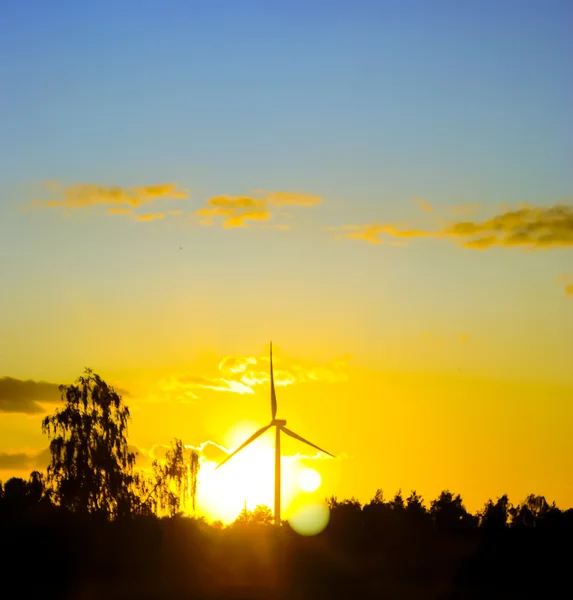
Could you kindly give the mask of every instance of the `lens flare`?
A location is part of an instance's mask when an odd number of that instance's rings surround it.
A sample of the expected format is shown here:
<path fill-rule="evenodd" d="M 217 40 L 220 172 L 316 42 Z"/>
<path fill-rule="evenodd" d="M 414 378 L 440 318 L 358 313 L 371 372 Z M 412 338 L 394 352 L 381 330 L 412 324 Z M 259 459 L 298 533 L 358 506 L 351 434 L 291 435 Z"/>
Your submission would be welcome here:
<path fill-rule="evenodd" d="M 293 530 L 299 534 L 305 536 L 309 536 L 316 535 L 324 530 L 328 524 L 330 517 L 330 511 L 328 505 L 323 503 L 316 503 L 306 504 L 297 510 L 289 519 L 289 523 Z"/>
<path fill-rule="evenodd" d="M 315 470 L 311 468 L 305 468 L 300 474 L 298 478 L 298 482 L 300 489 L 306 492 L 314 492 L 320 487 L 321 483 L 321 477 L 319 473 Z"/>

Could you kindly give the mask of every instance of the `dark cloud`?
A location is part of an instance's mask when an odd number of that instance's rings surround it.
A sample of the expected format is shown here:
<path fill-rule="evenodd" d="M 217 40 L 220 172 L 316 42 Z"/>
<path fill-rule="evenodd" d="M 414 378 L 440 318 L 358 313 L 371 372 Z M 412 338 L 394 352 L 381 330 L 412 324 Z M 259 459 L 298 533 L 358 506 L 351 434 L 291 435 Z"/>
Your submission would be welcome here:
<path fill-rule="evenodd" d="M 10 377 L 0 377 L 0 412 L 33 414 L 47 412 L 41 405 L 45 403 L 51 404 L 59 402 L 60 398 L 60 393 L 58 384 L 41 381 L 25 380 L 21 380 Z"/>
<path fill-rule="evenodd" d="M 573 246 L 573 206 L 561 205 L 557 205 L 550 207 L 526 207 L 518 210 L 510 211 L 481 222 L 460 222 L 453 225 L 443 233 L 454 237 L 465 238 L 462 243 L 468 247 L 481 249 L 493 246 L 513 247 L 518 246 L 536 249 Z"/>
<path fill-rule="evenodd" d="M 388 223 L 372 223 L 360 225 L 347 225 L 330 229 L 341 232 L 343 237 L 378 244 L 388 239 L 398 238 L 403 245 L 403 239 L 416 237 L 454 240 L 462 246 L 480 251 L 494 246 L 510 248 L 515 247 L 532 250 L 573 247 L 573 205 L 556 205 L 551 207 L 542 207 L 526 206 L 517 210 L 510 210 L 483 221 L 467 221 L 457 222 L 442 230 L 426 231 L 415 229 L 403 229 Z"/>
<path fill-rule="evenodd" d="M 8 452 L 0 452 L 0 470 L 45 470 L 49 463 L 51 456 L 49 448 L 45 448 L 45 449 L 37 453 L 30 454 L 22 452 L 16 452 L 12 453 Z"/>

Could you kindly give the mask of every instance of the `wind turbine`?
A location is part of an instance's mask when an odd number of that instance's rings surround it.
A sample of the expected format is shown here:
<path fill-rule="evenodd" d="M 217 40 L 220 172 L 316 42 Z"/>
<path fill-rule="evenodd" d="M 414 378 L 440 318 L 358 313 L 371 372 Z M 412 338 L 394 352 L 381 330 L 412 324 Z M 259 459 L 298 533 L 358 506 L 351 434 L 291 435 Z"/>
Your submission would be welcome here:
<path fill-rule="evenodd" d="M 293 438 L 306 444 L 314 448 L 323 453 L 335 458 L 335 456 L 326 451 L 302 437 L 296 433 L 286 428 L 286 420 L 276 418 L 277 408 L 276 393 L 275 395 L 272 355 L 272 341 L 270 347 L 270 368 L 271 414 L 272 418 L 269 424 L 259 429 L 234 451 L 230 454 L 217 466 L 215 470 L 220 467 L 231 458 L 272 427 L 276 427 L 275 436 L 275 487 L 274 510 L 275 525 L 280 528 L 281 500 L 281 472 L 280 435 L 281 431 Z"/>

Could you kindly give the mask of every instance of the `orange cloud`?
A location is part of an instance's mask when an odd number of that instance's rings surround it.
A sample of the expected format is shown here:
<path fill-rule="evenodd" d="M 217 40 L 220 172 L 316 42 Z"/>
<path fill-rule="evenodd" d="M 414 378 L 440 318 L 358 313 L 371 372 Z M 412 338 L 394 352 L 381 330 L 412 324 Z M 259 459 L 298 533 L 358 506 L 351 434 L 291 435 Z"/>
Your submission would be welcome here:
<path fill-rule="evenodd" d="M 354 225 L 343 226 L 330 229 L 342 232 L 344 238 L 366 241 L 370 243 L 377 244 L 381 243 L 386 240 L 382 236 L 385 234 L 391 238 L 429 237 L 436 235 L 431 232 L 413 229 L 405 230 L 401 230 L 390 224 L 382 224 L 372 223 L 374 224 Z"/>
<path fill-rule="evenodd" d="M 522 206 L 519 210 L 509 210 L 492 218 L 479 222 L 466 221 L 454 223 L 444 229 L 435 231 L 425 231 L 414 229 L 400 229 L 391 224 L 371 224 L 343 226 L 333 229 L 343 232 L 343 237 L 350 239 L 357 239 L 376 244 L 381 243 L 384 235 L 393 238 L 429 237 L 441 239 L 453 239 L 463 246 L 472 249 L 485 249 L 493 246 L 508 247 L 520 247 L 530 249 L 542 249 L 573 246 L 573 206 L 557 205 L 550 207 Z"/>
<path fill-rule="evenodd" d="M 532 249 L 537 249 L 573 246 L 573 206 L 561 205 L 556 205 L 552 207 L 530 207 L 526 206 L 517 210 L 507 211 L 502 214 L 481 222 L 464 222 L 456 223 L 444 231 L 442 235 L 462 239 L 461 244 L 467 247 L 482 249 L 494 246 L 511 247 L 524 247 Z"/>
<path fill-rule="evenodd" d="M 322 201 L 321 197 L 314 195 L 290 192 L 265 192 L 261 190 L 255 190 L 255 193 L 260 193 L 264 195 L 261 199 L 248 196 L 219 196 L 208 199 L 206 205 L 195 212 L 196 216 L 201 217 L 200 224 L 206 226 L 213 226 L 215 217 L 222 217 L 223 228 L 228 229 L 247 225 L 247 221 L 268 221 L 272 219 L 272 207 L 293 206 L 299 206 L 308 207 L 316 205 Z M 291 228 L 287 225 L 277 224 L 275 225 L 266 225 L 266 228 L 281 229 L 286 230 Z"/>
<path fill-rule="evenodd" d="M 268 203 L 278 207 L 289 205 L 295 205 L 309 207 L 322 203 L 322 199 L 320 196 L 303 193 L 287 192 L 268 192 L 265 197 Z"/>
<path fill-rule="evenodd" d="M 114 207 L 120 207 L 124 205 L 136 207 L 152 203 L 158 199 L 185 199 L 189 197 L 189 191 L 179 189 L 176 184 L 164 184 L 127 188 L 119 186 L 102 186 L 98 184 L 76 184 L 68 186 L 64 186 L 56 182 L 45 182 L 45 187 L 61 197 L 55 200 L 38 201 L 39 205 L 50 208 L 58 207 L 72 209 L 81 209 L 98 205 L 110 205 Z M 127 214 L 118 210 L 113 211 L 109 210 L 109 214 Z"/>
<path fill-rule="evenodd" d="M 269 220 L 271 216 L 267 206 L 264 200 L 259 200 L 249 197 L 218 196 L 208 199 L 206 207 L 198 209 L 195 214 L 207 218 L 200 221 L 202 225 L 213 226 L 213 217 L 224 217 L 223 228 L 230 228 L 244 226 L 246 220 L 257 220 L 255 221 Z"/>
<path fill-rule="evenodd" d="M 165 214 L 161 213 L 146 213 L 148 214 L 134 215 L 131 219 L 135 221 L 147 222 L 157 220 L 161 220 L 165 218 Z"/>

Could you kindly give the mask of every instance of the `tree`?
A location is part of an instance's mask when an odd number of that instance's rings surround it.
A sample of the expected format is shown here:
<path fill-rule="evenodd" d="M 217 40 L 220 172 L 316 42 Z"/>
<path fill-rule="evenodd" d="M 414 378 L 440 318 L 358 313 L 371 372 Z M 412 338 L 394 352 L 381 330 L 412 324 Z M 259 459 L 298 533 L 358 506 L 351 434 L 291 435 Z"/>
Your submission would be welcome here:
<path fill-rule="evenodd" d="M 502 530 L 506 528 L 510 513 L 511 507 L 507 494 L 499 497 L 494 504 L 491 499 L 485 504 L 484 508 L 479 515 L 480 523 L 480 527 L 485 531 L 492 532 Z"/>
<path fill-rule="evenodd" d="M 264 525 L 262 526 L 272 525 L 274 521 L 273 513 L 269 507 L 265 505 L 257 505 L 253 511 L 248 511 L 245 507 L 241 512 L 232 525 L 234 526 L 255 525 Z"/>
<path fill-rule="evenodd" d="M 78 378 L 75 385 L 59 386 L 64 406 L 43 420 L 42 429 L 50 439 L 51 462 L 48 468 L 48 483 L 52 486 L 57 502 L 63 507 L 75 513 L 97 514 L 109 518 L 130 512 L 136 501 L 133 491 L 135 454 L 128 450 L 127 431 L 130 412 L 120 396 L 98 375 L 86 368 L 84 375 Z"/>
<path fill-rule="evenodd" d="M 438 530 L 450 533 L 472 529 L 475 524 L 475 519 L 465 508 L 461 497 L 459 494 L 455 496 L 449 491 L 446 490 L 441 492 L 440 496 L 431 503 L 430 513 L 434 522 L 435 526 Z"/>
<path fill-rule="evenodd" d="M 544 496 L 537 496 L 531 493 L 520 505 L 510 508 L 510 512 L 512 519 L 512 527 L 524 527 L 533 528 L 537 526 L 541 520 L 545 518 L 551 508 Z"/>
<path fill-rule="evenodd" d="M 191 450 L 188 462 L 185 457 L 186 449 L 181 440 L 175 439 L 167 452 L 163 464 L 155 459 L 152 464 L 153 473 L 151 479 L 147 481 L 137 478 L 140 494 L 144 499 L 139 503 L 143 513 L 153 513 L 166 512 L 173 516 L 182 510 L 190 500 L 194 511 L 195 506 L 197 487 L 197 480 L 199 468 L 199 456 L 195 450 Z"/>
<path fill-rule="evenodd" d="M 406 501 L 405 514 L 409 528 L 413 531 L 420 531 L 427 528 L 431 523 L 431 518 L 424 504 L 423 498 L 414 490 L 412 490 Z"/>

